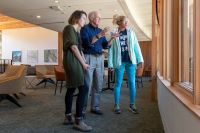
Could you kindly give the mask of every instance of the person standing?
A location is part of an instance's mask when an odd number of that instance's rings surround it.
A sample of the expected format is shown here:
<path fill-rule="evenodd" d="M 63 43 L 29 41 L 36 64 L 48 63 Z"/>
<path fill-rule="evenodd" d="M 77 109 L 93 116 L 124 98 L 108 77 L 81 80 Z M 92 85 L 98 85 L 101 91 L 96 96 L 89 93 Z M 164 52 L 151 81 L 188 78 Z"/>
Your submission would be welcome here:
<path fill-rule="evenodd" d="M 91 131 L 92 127 L 83 122 L 82 118 L 82 114 L 84 102 L 87 93 L 87 89 L 84 83 L 84 71 L 88 69 L 89 65 L 85 63 L 85 60 L 82 51 L 80 35 L 78 32 L 78 28 L 79 29 L 84 26 L 84 25 L 86 21 L 87 15 L 84 11 L 76 10 L 71 15 L 68 21 L 69 25 L 66 26 L 63 31 L 63 64 L 66 76 L 66 83 L 67 91 L 65 97 L 65 108 L 66 106 L 65 114 L 65 118 L 63 124 L 67 125 L 70 124 L 74 124 L 74 128 L 81 131 Z M 76 101 L 76 108 L 75 121 L 74 121 L 71 110 L 72 110 L 73 95 L 76 88 L 80 91 L 79 92 Z"/>
<path fill-rule="evenodd" d="M 125 16 L 117 16 L 113 22 L 115 22 L 118 26 L 114 31 L 118 33 L 120 37 L 116 37 L 112 42 L 111 48 L 109 49 L 108 58 L 108 64 L 110 68 L 114 68 L 115 69 L 116 81 L 114 91 L 114 99 L 115 103 L 114 110 L 115 113 L 119 114 L 121 113 L 120 104 L 120 92 L 123 80 L 124 70 L 126 70 L 126 74 L 128 79 L 128 84 L 130 99 L 130 104 L 129 108 L 133 113 L 137 114 L 139 113 L 135 105 L 136 90 L 135 83 L 136 72 L 136 68 L 142 68 L 144 62 L 140 47 L 138 41 L 134 32 L 129 26 L 128 28 L 128 18 Z"/>
<path fill-rule="evenodd" d="M 103 84 L 104 62 L 102 54 L 102 49 L 107 49 L 113 38 L 112 38 L 108 41 L 107 42 L 105 35 L 107 31 L 108 33 L 108 27 L 103 29 L 103 30 L 98 27 L 101 17 L 98 11 L 91 11 L 88 16 L 89 20 L 89 24 L 86 25 L 82 28 L 80 33 L 81 35 L 83 50 L 83 52 L 85 56 L 86 61 L 90 66 L 90 67 L 86 72 L 85 74 L 86 84 L 89 89 L 88 92 L 88 96 L 91 91 L 91 113 L 97 114 L 98 115 L 102 115 L 102 112 L 100 108 L 100 98 L 103 85 Z M 88 97 L 85 100 L 84 104 L 84 114 L 86 111 Z"/>

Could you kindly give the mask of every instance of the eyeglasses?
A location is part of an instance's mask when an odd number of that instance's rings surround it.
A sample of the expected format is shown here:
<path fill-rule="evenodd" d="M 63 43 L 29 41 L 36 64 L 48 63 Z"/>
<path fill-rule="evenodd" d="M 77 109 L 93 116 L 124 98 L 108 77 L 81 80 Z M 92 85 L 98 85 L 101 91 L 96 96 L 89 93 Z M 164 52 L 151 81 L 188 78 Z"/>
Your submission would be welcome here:
<path fill-rule="evenodd" d="M 118 21 L 118 22 L 122 22 L 122 21 L 126 22 L 130 22 L 129 21 L 125 19 L 126 20 L 123 19 Z"/>
<path fill-rule="evenodd" d="M 100 17 L 96 17 L 95 19 L 102 19 Z"/>

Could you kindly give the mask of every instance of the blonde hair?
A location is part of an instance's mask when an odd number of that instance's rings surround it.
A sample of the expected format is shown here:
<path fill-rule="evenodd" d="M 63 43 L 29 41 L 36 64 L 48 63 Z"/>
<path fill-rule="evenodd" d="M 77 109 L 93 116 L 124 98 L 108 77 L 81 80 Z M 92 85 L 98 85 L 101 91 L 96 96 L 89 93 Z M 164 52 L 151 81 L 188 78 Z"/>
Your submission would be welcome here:
<path fill-rule="evenodd" d="M 127 19 L 127 17 L 123 15 L 119 15 L 115 14 L 113 17 L 113 21 L 112 21 L 115 26 L 115 24 L 119 25 L 119 22 L 125 19 L 126 17 Z"/>
<path fill-rule="evenodd" d="M 113 25 L 116 25 L 117 23 L 116 24 L 117 20 L 117 19 L 119 15 L 118 14 L 114 14 L 116 15 L 113 15 L 113 22 L 112 20 Z"/>

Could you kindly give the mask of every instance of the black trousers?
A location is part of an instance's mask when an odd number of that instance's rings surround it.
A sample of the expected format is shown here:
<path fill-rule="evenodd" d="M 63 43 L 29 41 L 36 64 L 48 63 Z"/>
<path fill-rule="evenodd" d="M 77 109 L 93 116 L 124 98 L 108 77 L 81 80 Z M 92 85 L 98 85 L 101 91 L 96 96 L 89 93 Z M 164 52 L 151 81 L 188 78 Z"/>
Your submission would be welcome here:
<path fill-rule="evenodd" d="M 65 114 L 70 114 L 72 109 L 73 95 L 76 89 L 80 90 L 79 91 L 76 101 L 76 117 L 82 117 L 82 113 L 84 104 L 84 100 L 86 97 L 87 92 L 87 88 L 84 86 L 80 86 L 77 88 L 68 88 L 65 96 L 65 105 L 66 109 Z"/>

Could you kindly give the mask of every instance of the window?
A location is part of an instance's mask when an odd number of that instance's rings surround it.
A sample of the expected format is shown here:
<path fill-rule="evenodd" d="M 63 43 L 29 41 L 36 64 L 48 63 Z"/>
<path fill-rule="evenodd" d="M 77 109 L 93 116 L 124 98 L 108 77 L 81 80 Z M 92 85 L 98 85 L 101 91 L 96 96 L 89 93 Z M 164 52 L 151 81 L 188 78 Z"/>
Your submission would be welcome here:
<path fill-rule="evenodd" d="M 180 61 L 181 65 L 180 70 L 181 75 L 180 76 L 181 85 L 190 90 L 193 91 L 193 53 L 193 48 L 194 42 L 193 38 L 194 34 L 193 23 L 193 6 L 194 0 L 181 0 L 181 25 L 180 36 L 181 34 L 180 41 L 180 54 L 181 52 Z"/>
<path fill-rule="evenodd" d="M 161 10 L 162 12 L 161 16 L 159 36 L 158 35 L 159 41 L 159 47 L 157 57 L 159 60 L 159 66 L 162 73 L 158 73 L 159 78 L 173 94 L 189 108 L 199 116 L 200 94 L 200 68 L 199 70 L 200 62 L 200 7 L 200 0 L 164 0 L 162 2 L 162 6 Z M 166 13 L 167 11 L 170 15 L 167 17 Z M 164 57 L 167 56 L 167 58 Z"/>

